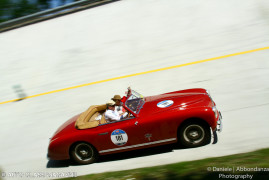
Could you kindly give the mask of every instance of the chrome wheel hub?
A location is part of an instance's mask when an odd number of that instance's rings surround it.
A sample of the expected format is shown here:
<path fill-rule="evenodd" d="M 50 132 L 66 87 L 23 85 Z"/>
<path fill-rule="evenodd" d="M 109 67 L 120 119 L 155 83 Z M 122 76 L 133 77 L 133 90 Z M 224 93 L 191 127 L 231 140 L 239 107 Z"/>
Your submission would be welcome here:
<path fill-rule="evenodd" d="M 195 138 L 199 135 L 197 131 L 191 131 L 189 134 L 190 137 Z"/>
<path fill-rule="evenodd" d="M 183 137 L 186 142 L 193 144 L 197 144 L 204 140 L 205 137 L 205 133 L 203 127 L 199 125 L 195 124 L 191 125 L 190 125 L 186 127 L 183 133 Z"/>
<path fill-rule="evenodd" d="M 89 153 L 87 151 L 83 150 L 81 150 L 80 153 L 81 155 L 85 156 Z"/>
<path fill-rule="evenodd" d="M 91 146 L 85 143 L 80 143 L 82 144 L 78 144 L 75 148 L 75 156 L 80 160 L 84 161 L 88 161 L 92 158 L 93 154 L 93 150 L 92 150 Z"/>

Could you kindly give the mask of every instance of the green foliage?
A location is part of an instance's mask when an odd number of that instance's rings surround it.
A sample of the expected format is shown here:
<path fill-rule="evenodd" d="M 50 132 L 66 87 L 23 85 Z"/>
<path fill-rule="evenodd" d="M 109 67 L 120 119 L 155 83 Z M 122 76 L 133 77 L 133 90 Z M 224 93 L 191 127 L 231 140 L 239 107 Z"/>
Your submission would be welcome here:
<path fill-rule="evenodd" d="M 0 0 L 0 22 L 20 17 L 31 14 L 37 12 L 41 10 L 39 7 L 37 3 L 31 3 L 27 0 L 16 0 L 18 1 L 10 0 Z"/>
<path fill-rule="evenodd" d="M 12 8 L 12 4 L 10 0 L 0 0 L 0 22 L 4 21 L 9 18 L 6 16 L 8 14 L 8 10 L 9 10 L 11 6 Z"/>
<path fill-rule="evenodd" d="M 49 0 L 37 0 L 38 6 L 39 4 L 40 9 L 44 10 L 49 8 Z"/>
<path fill-rule="evenodd" d="M 233 172 L 221 171 L 213 171 L 214 167 L 220 168 L 225 167 L 235 168 L 240 167 L 253 168 L 257 167 L 264 168 L 269 168 L 269 148 L 252 152 L 240 154 L 221 157 L 204 159 L 195 161 L 185 162 L 153 167 L 145 168 L 123 171 L 115 172 L 111 172 L 81 176 L 74 178 L 65 178 L 65 180 L 70 180 L 74 179 L 79 180 L 124 180 L 128 179 L 141 180 L 156 180 L 154 179 L 163 180 L 198 180 L 202 179 L 211 180 L 219 179 L 220 174 L 230 175 L 231 174 L 235 176 L 244 175 L 246 174 L 253 175 L 253 179 L 269 179 L 269 171 L 262 172 L 260 171 L 237 171 Z"/>
<path fill-rule="evenodd" d="M 39 11 L 39 9 L 37 5 L 35 4 L 31 4 L 26 0 L 20 0 L 17 4 L 17 5 L 12 8 L 11 16 L 11 20 L 12 19 L 28 15 L 29 14 L 31 14 Z"/>
<path fill-rule="evenodd" d="M 50 2 L 53 0 L 36 0 L 34 1 L 30 0 L 0 0 L 0 23 L 5 21 L 17 18 L 28 15 L 44 10 L 51 8 L 50 6 Z M 75 1 L 73 0 L 69 1 L 65 0 L 58 0 L 59 4 L 59 5 L 63 5 L 69 2 Z"/>

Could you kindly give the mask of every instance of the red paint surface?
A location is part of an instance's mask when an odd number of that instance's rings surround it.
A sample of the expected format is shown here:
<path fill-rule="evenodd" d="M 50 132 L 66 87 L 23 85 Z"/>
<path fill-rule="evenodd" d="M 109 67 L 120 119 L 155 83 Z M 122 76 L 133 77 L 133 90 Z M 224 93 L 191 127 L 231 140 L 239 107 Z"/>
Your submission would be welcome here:
<path fill-rule="evenodd" d="M 212 130 L 216 129 L 218 116 L 216 119 L 212 107 L 216 105 L 209 97 L 205 89 L 188 89 L 186 90 L 176 91 L 154 96 L 145 97 L 145 103 L 138 114 L 132 113 L 135 118 L 103 125 L 88 129 L 81 130 L 75 129 L 75 122 L 79 115 L 77 115 L 66 122 L 56 131 L 50 142 L 48 150 L 48 158 L 56 160 L 69 159 L 69 151 L 72 144 L 83 141 L 92 144 L 98 152 L 121 147 L 131 146 L 168 139 L 175 138 L 173 141 L 155 144 L 151 144 L 143 146 L 103 153 L 100 153 L 101 155 L 138 149 L 161 145 L 169 143 L 174 143 L 177 141 L 177 131 L 183 121 L 192 118 L 198 118 L 203 120 L 208 123 Z M 111 140 L 111 133 L 117 129 L 122 129 L 128 134 L 128 142 L 122 146 L 116 146 Z M 156 105 L 163 100 L 172 100 L 174 104 L 166 108 L 160 108 Z M 151 135 L 150 140 L 146 137 L 146 133 Z M 122 101 L 126 102 L 126 97 L 124 97 Z M 107 133 L 103 135 L 99 135 L 102 133 Z M 131 110 L 126 107 L 126 109 Z"/>

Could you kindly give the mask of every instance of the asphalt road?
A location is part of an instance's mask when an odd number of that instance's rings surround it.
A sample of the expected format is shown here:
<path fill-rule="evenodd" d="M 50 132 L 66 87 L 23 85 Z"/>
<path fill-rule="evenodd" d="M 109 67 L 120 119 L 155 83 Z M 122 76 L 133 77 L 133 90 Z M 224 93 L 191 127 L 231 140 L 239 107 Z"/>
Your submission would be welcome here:
<path fill-rule="evenodd" d="M 250 151 L 267 147 L 269 143 L 269 77 L 269 49 L 230 57 L 207 62 L 101 83 L 0 105 L 0 168 L 5 172 L 41 172 L 75 172 L 80 175 L 145 167 L 226 155 Z M 0 85 L 0 102 L 18 98 L 13 86 L 19 86 L 27 96 L 68 87 L 160 68 L 236 53 L 269 46 L 269 2 L 265 0 L 217 1 L 209 0 L 205 1 L 169 0 L 125 0 L 25 27 L 0 34 Z M 99 162 L 91 165 L 76 166 L 67 161 L 55 162 L 46 160 L 47 148 L 49 139 L 59 126 L 71 117 L 83 111 L 93 104 L 103 104 L 115 94 L 123 94 L 128 86 L 147 96 L 188 88 L 204 88 L 209 89 L 213 98 L 217 104 L 218 109 L 222 111 L 224 124 L 223 132 L 219 136 L 219 144 L 192 149 L 155 149 L 144 152 L 127 153 L 122 156 L 117 155 L 104 158 Z M 17 179 L 29 179 L 24 177 Z"/>

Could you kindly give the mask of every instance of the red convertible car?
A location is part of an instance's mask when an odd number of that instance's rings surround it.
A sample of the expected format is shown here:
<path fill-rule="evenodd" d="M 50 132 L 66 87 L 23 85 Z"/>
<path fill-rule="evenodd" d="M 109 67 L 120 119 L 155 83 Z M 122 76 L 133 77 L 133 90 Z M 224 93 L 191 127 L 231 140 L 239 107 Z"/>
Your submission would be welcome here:
<path fill-rule="evenodd" d="M 72 118 L 66 122 L 58 129 L 50 140 L 48 150 L 48 158 L 54 160 L 60 160 L 71 159 L 80 164 L 87 164 L 95 162 L 99 155 L 103 155 L 145 148 L 167 144 L 178 143 L 183 146 L 191 148 L 205 145 L 211 143 L 212 133 L 214 138 L 213 144 L 217 142 L 217 136 L 216 131 L 221 131 L 222 127 L 222 118 L 221 114 L 217 109 L 215 103 L 206 89 L 190 89 L 166 93 L 159 95 L 145 97 L 133 90 L 129 88 L 127 95 L 122 98 L 122 104 L 128 114 L 125 118 L 116 122 L 108 123 L 104 117 L 104 113 L 106 110 L 106 105 L 98 105 L 92 106 L 84 112 Z"/>

